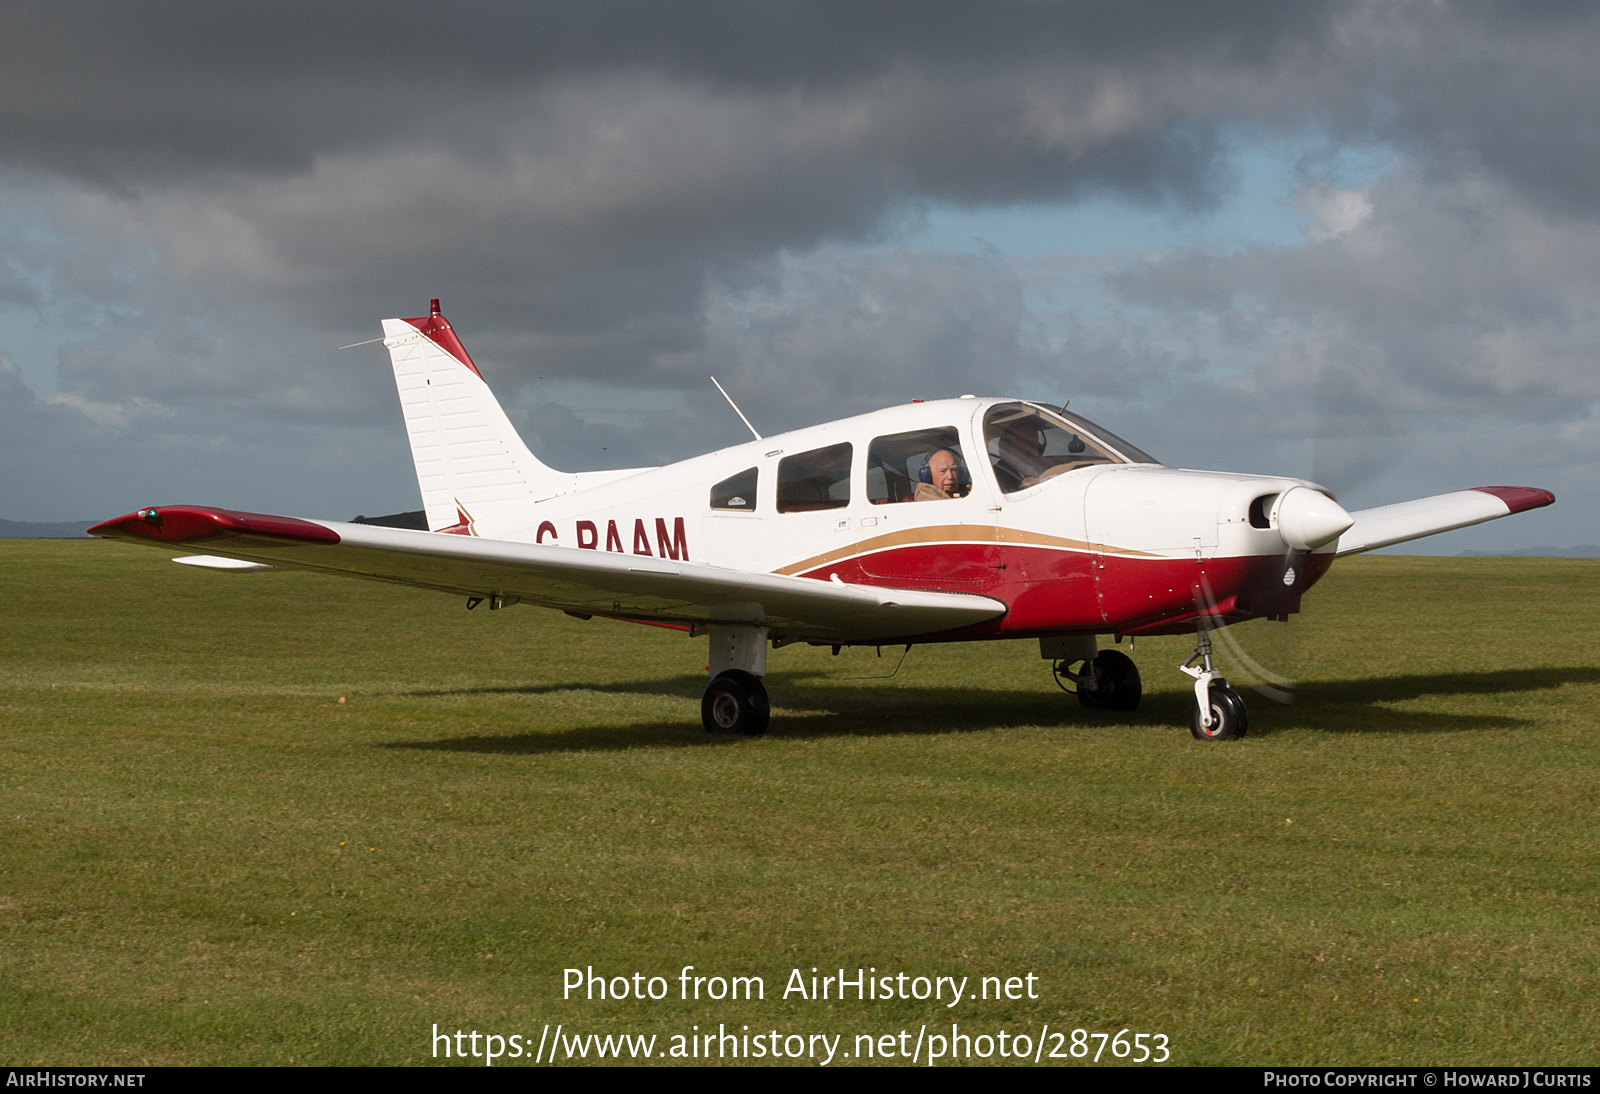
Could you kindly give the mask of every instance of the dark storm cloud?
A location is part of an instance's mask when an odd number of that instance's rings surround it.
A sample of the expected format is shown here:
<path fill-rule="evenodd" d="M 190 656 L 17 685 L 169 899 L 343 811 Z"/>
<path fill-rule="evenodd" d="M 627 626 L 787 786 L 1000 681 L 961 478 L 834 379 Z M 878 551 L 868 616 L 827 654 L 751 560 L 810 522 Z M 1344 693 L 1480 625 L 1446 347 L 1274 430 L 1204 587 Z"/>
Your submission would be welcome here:
<path fill-rule="evenodd" d="M 706 281 L 735 282 L 778 250 L 873 238 L 919 201 L 1057 201 L 1106 192 L 1183 208 L 1206 207 L 1228 183 L 1220 142 L 1228 127 L 1325 125 L 1341 134 L 1428 144 L 1436 153 L 1509 166 L 1560 159 L 1562 149 L 1505 151 L 1505 141 L 1551 141 L 1543 126 L 1514 126 L 1506 115 L 1536 106 L 1576 116 L 1583 97 L 1556 60 L 1525 66 L 1548 46 L 1568 57 L 1593 35 L 1593 19 L 1518 16 L 1511 9 L 1344 3 L 827 4 L 732 3 L 531 5 L 55 5 L 12 8 L 0 57 L 0 155 L 14 166 L 68 176 L 90 195 L 65 215 L 144 232 L 164 263 L 157 275 L 205 293 L 289 308 L 313 327 L 341 332 L 435 292 L 450 297 L 462 324 L 514 359 L 538 354 L 545 373 L 656 383 L 655 357 L 695 348 Z"/>
<path fill-rule="evenodd" d="M 796 427 L 918 398 L 945 398 L 990 390 L 1040 365 L 1040 352 L 1016 274 L 999 262 L 975 256 L 944 255 L 922 258 L 889 251 L 866 255 L 840 250 L 827 250 L 786 264 L 778 283 L 768 290 L 736 294 L 714 293 L 708 307 L 706 352 L 693 358 L 686 381 L 703 384 L 703 365 L 734 378 L 749 407 L 758 411 L 768 432 Z"/>
<path fill-rule="evenodd" d="M 163 275 L 238 294 L 260 288 L 325 328 L 396 310 L 424 282 L 479 307 L 476 330 L 572 347 L 552 370 L 616 377 L 647 372 L 650 352 L 693 345 L 703 279 L 736 277 L 742 264 L 825 240 L 871 238 L 907 200 L 1044 201 L 1103 191 L 1198 208 L 1218 192 L 1218 131 L 1228 112 L 1269 113 L 1338 8 L 1321 4 L 621 4 L 385 5 L 52 5 L 12 9 L 0 55 L 0 156 L 16 167 L 61 174 L 106 197 L 103 218 L 146 227 L 167 263 Z"/>
<path fill-rule="evenodd" d="M 115 212 L 138 219 L 155 202 L 156 232 L 233 233 L 232 246 L 204 275 L 270 280 L 323 323 L 388 302 L 426 276 L 472 294 L 497 328 L 606 335 L 579 345 L 632 369 L 652 337 L 682 346 L 702 278 L 787 248 L 869 237 L 906 201 L 1038 202 L 1106 192 L 1200 208 L 1226 185 L 1218 137 L 1227 126 L 1327 127 L 1339 136 L 1394 141 L 1503 172 L 1520 186 L 1594 207 L 1595 14 L 1582 7 L 1329 3 L 841 3 L 323 4 L 60 4 L 10 7 L 0 57 L 0 157 L 15 166 L 63 174 L 129 203 Z M 626 316 L 654 316 L 643 339 L 616 338 Z"/>
<path fill-rule="evenodd" d="M 1600 205 L 1600 71 L 1594 61 L 1600 48 L 1600 9 L 1589 3 L 1470 3 L 1395 5 L 1376 13 L 1368 29 L 1389 115 L 1378 128 L 1409 146 L 1443 178 L 1474 167 L 1487 170 L 1516 192 L 1566 214 L 1595 215 Z"/>
<path fill-rule="evenodd" d="M 909 71 L 924 73 L 931 90 L 1053 70 L 1115 71 L 1135 81 L 1157 70 L 1268 69 L 1324 35 L 1337 5 L 1326 3 L 1004 3 L 712 2 L 673 4 L 596 2 L 562 4 L 288 3 L 222 5 L 193 3 L 11 5 L 0 60 L 0 129 L 9 159 L 77 172 L 116 188 L 212 170 L 303 171 L 320 155 L 420 138 L 496 150 L 527 95 L 552 82 L 633 71 L 733 95 L 802 95 L 870 84 Z M 1054 194 L 1062 163 L 1011 125 L 992 132 L 995 104 L 978 98 L 965 109 L 936 98 L 928 106 L 944 125 L 907 131 L 898 159 L 927 183 L 988 194 L 1003 174 L 1042 172 L 1036 181 L 1000 183 Z M 1133 182 L 1146 151 L 1128 147 L 1111 157 Z M 1003 157 L 1006 170 L 964 161 L 974 142 Z"/>
<path fill-rule="evenodd" d="M 74 174 L 113 190 L 137 189 L 213 172 L 304 174 L 319 158 L 417 142 L 489 159 L 520 143 L 531 105 L 552 85 L 644 75 L 714 96 L 823 99 L 908 80 L 919 92 L 868 119 L 884 181 L 920 194 L 977 202 L 1057 198 L 1087 183 L 1204 200 L 1210 126 L 1231 119 L 1297 124 L 1309 117 L 1336 130 L 1409 142 L 1442 158 L 1467 157 L 1556 198 L 1592 208 L 1600 128 L 1594 116 L 1597 11 L 1589 4 L 1321 2 L 1010 3 L 712 2 L 673 4 L 594 2 L 564 4 L 286 3 L 65 3 L 8 6 L 0 60 L 0 139 L 6 161 Z M 1050 122 L 1118 113 L 1090 142 L 1061 141 Z"/>

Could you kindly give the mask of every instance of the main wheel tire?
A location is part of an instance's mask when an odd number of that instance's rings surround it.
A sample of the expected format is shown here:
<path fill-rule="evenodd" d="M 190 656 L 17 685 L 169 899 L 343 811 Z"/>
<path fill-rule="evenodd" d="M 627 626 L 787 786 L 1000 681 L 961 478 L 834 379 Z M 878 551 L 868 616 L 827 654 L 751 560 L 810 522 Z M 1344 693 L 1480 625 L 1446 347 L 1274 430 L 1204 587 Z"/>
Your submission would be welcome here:
<path fill-rule="evenodd" d="M 768 696 L 760 680 L 748 671 L 733 669 L 721 673 L 709 682 L 702 696 L 702 721 L 707 732 L 753 736 L 762 735 L 768 727 L 770 712 Z"/>
<path fill-rule="evenodd" d="M 1136 710 L 1142 697 L 1142 684 L 1138 668 L 1130 658 L 1116 650 L 1101 650 L 1087 668 L 1094 673 L 1097 685 L 1092 691 L 1080 685 L 1077 693 L 1082 706 L 1089 709 L 1113 710 L 1130 712 Z"/>
<path fill-rule="evenodd" d="M 1213 684 L 1209 690 L 1212 722 L 1210 727 L 1203 727 L 1198 703 L 1191 703 L 1191 732 L 1195 738 L 1203 740 L 1223 740 L 1244 737 L 1248 729 L 1248 712 L 1243 700 L 1230 686 Z"/>

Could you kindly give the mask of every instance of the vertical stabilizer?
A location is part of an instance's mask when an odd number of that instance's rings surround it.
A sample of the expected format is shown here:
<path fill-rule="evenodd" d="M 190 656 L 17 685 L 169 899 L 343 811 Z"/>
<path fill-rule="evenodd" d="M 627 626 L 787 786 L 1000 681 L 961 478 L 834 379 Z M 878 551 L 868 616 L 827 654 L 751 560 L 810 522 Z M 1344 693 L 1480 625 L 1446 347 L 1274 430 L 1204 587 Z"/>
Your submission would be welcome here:
<path fill-rule="evenodd" d="M 438 300 L 432 300 L 428 317 L 383 319 L 384 345 L 389 349 L 429 529 L 474 534 L 474 522 L 489 520 L 532 502 L 572 490 L 576 477 L 550 469 L 528 450 L 440 310 Z"/>

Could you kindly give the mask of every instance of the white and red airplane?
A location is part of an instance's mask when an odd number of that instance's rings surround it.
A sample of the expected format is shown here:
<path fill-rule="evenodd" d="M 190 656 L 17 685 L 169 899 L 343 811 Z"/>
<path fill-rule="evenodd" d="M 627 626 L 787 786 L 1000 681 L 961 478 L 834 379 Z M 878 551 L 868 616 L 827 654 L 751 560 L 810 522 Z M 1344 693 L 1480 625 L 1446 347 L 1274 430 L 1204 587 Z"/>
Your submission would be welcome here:
<path fill-rule="evenodd" d="M 1203 740 L 1242 736 L 1248 725 L 1244 702 L 1212 664 L 1210 630 L 1255 618 L 1287 619 L 1334 559 L 1552 504 L 1553 493 L 1493 485 L 1348 514 L 1325 488 L 1302 479 L 1174 469 L 1068 410 L 1017 399 L 964 397 L 903 405 L 740 444 L 668 466 L 575 474 L 554 471 L 528 451 L 435 301 L 428 316 L 383 321 L 430 531 L 256 514 L 192 505 L 150 507 L 96 526 L 91 533 L 164 548 L 203 546 L 207 553 L 174 560 L 221 570 L 298 569 L 394 582 L 464 596 L 468 607 L 530 604 L 574 614 L 656 624 L 710 637 L 710 677 L 701 706 L 707 731 L 759 734 L 768 726 L 767 650 L 795 642 L 840 646 L 1034 638 L 1086 707 L 1129 711 L 1139 704 L 1142 683 L 1134 662 L 1118 650 L 1097 648 L 1097 636 L 1197 633 L 1197 648 L 1180 668 L 1195 678 L 1191 730 Z"/>

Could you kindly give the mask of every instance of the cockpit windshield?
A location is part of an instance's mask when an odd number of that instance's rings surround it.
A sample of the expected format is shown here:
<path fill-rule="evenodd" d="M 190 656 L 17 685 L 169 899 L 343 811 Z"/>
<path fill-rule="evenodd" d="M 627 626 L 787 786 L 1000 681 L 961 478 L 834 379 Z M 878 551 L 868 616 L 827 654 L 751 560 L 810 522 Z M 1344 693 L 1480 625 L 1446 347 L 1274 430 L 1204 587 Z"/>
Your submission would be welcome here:
<path fill-rule="evenodd" d="M 1079 468 L 1105 464 L 1158 463 L 1153 457 L 1077 415 L 1024 403 L 1007 403 L 994 406 L 984 416 L 984 435 L 989 458 L 1001 490 L 1010 494 Z"/>
<path fill-rule="evenodd" d="M 1099 439 L 1122 456 L 1127 463 L 1161 465 L 1159 460 L 1103 427 L 1064 409 L 1049 411 L 1049 413 L 1062 419 L 1081 432 Z"/>

